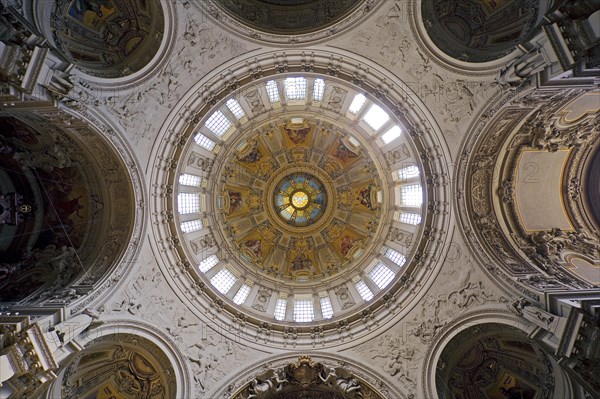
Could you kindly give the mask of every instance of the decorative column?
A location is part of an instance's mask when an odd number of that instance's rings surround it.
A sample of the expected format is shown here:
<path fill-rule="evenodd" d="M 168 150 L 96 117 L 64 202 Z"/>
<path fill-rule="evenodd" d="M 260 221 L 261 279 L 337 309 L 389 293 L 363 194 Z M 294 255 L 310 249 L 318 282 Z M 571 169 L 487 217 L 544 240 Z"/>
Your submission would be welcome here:
<path fill-rule="evenodd" d="M 65 359 L 71 354 L 83 349 L 71 341 L 89 326 L 92 320 L 90 316 L 82 314 L 49 328 L 48 332 L 44 332 L 38 323 L 30 323 L 30 316 L 6 316 L 0 317 L 0 387 L 5 384 L 14 396 L 37 397 L 56 376 L 55 372 L 59 367 L 59 362 Z"/>

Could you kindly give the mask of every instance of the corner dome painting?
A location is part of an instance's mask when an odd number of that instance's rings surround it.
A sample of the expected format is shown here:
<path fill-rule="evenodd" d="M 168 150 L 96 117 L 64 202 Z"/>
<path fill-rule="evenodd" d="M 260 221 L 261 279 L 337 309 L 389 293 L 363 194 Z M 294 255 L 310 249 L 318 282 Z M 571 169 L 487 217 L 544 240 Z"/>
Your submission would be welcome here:
<path fill-rule="evenodd" d="M 342 0 L 338 1 L 320 0 L 295 0 L 291 1 L 275 0 L 216 0 L 215 4 L 241 22 L 251 27 L 265 32 L 288 35 L 305 33 L 324 28 L 337 22 L 348 15 L 364 2 L 363 0 Z"/>
<path fill-rule="evenodd" d="M 84 73 L 100 78 L 115 78 L 127 76 L 140 70 L 147 65 L 158 51 L 163 37 L 165 24 L 163 9 L 160 0 L 132 0 L 124 2 L 115 0 L 56 0 L 52 14 L 53 41 L 64 56 Z"/>
<path fill-rule="evenodd" d="M 425 27 L 430 38 L 441 51 L 458 60 L 478 63 L 492 61 L 501 57 L 513 51 L 519 43 L 525 41 L 543 17 L 545 9 L 550 2 L 541 2 L 537 0 L 508 0 L 490 1 L 456 0 L 445 1 L 425 0 L 420 2 L 421 12 Z"/>

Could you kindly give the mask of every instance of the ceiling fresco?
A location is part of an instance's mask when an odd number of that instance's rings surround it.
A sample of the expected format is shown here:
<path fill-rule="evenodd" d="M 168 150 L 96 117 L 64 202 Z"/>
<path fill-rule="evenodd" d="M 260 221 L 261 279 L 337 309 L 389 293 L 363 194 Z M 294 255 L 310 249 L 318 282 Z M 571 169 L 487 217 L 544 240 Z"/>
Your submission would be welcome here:
<path fill-rule="evenodd" d="M 160 47 L 165 25 L 162 7 L 159 0 L 58 0 L 55 5 L 52 18 L 54 42 L 63 55 L 83 72 L 99 78 L 114 78 L 126 76 L 138 71 L 150 62 Z"/>
<path fill-rule="evenodd" d="M 9 117 L 0 119 L 0 146 L 2 155 L 0 162 L 0 195 L 2 200 L 0 232 L 0 301 L 17 301 L 23 299 L 45 284 L 50 283 L 49 294 L 64 287 L 80 273 L 79 267 L 73 268 L 70 264 L 77 264 L 77 251 L 81 249 L 102 208 L 101 193 L 93 182 L 96 178 L 93 171 L 85 168 L 85 157 L 75 143 L 66 136 L 57 131 L 42 133 L 16 118 Z"/>
<path fill-rule="evenodd" d="M 167 356 L 153 343 L 145 338 L 128 334 L 104 336 L 93 341 L 66 367 L 62 390 L 62 398 L 107 399 L 132 399 L 137 398 L 160 399 L 172 398 L 176 390 L 175 383 L 174 370 Z"/>
<path fill-rule="evenodd" d="M 86 140 L 82 141 L 45 119 L 34 115 L 28 115 L 21 118 L 10 116 L 0 118 L 0 222 L 0 300 L 7 302 L 38 303 L 46 301 L 59 302 L 76 298 L 88 287 L 104 276 L 113 259 L 120 254 L 130 230 L 130 188 L 122 166 L 109 147 L 96 135 L 85 132 Z M 116 190 L 120 193 L 120 200 L 109 200 Z M 101 165 L 96 159 L 96 155 L 103 159 Z"/>
<path fill-rule="evenodd" d="M 514 327 L 498 324 L 486 324 L 470 328 L 461 332 L 452 339 L 443 350 L 437 369 L 437 388 L 440 398 L 454 398 L 458 399 L 481 398 L 495 399 L 512 398 L 530 399 L 551 397 L 554 380 L 550 360 L 537 344 L 520 330 Z"/>
<path fill-rule="evenodd" d="M 180 159 L 173 171 L 171 209 L 164 214 L 170 215 L 181 251 L 186 253 L 184 265 L 199 280 L 198 286 L 233 302 L 235 311 L 242 310 L 255 317 L 298 323 L 329 319 L 357 310 L 375 298 L 382 298 L 393 283 L 402 284 L 406 273 L 414 268 L 412 247 L 423 243 L 420 238 L 427 212 L 424 173 L 405 120 L 399 119 L 373 95 L 368 97 L 361 88 L 322 75 L 286 74 L 272 79 L 253 81 L 237 93 L 229 93 L 186 128 L 189 139 L 175 159 Z"/>
<path fill-rule="evenodd" d="M 243 23 L 253 28 L 267 32 L 286 35 L 310 32 L 324 28 L 342 19 L 364 2 L 363 0 L 344 0 L 333 2 L 325 0 L 297 0 L 293 1 L 265 0 L 245 0 L 241 1 L 227 0 L 219 0 L 214 3 Z"/>
<path fill-rule="evenodd" d="M 421 12 L 427 32 L 430 38 L 438 48 L 450 56 L 459 60 L 471 62 L 485 62 L 497 59 L 513 51 L 518 43 L 525 39 L 534 29 L 538 21 L 538 15 L 543 15 L 540 11 L 540 2 L 536 0 L 495 0 L 487 1 L 457 0 L 441 1 L 430 0 L 421 2 Z"/>
<path fill-rule="evenodd" d="M 364 255 L 364 246 L 371 242 L 373 226 L 380 222 L 382 195 L 380 178 L 369 172 L 372 161 L 367 154 L 345 138 L 349 134 L 341 131 L 326 135 L 313 123 L 288 123 L 272 127 L 266 134 L 251 136 L 240 145 L 241 149 L 224 155 L 227 167 L 223 170 L 220 201 L 223 227 L 228 232 L 230 248 L 241 252 L 244 259 L 260 271 L 267 272 L 289 280 L 301 278 L 313 280 L 323 276 L 342 272 L 349 263 L 359 260 Z"/>

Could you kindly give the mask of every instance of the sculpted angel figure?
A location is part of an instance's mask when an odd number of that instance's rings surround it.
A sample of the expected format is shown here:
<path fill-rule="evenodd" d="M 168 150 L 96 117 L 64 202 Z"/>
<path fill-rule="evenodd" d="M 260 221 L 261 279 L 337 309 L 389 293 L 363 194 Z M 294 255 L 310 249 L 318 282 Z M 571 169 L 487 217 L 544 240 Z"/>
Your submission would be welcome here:
<path fill-rule="evenodd" d="M 330 386 L 334 386 L 337 380 L 337 375 L 335 369 L 336 368 L 330 367 L 329 370 L 328 374 L 324 377 L 320 374 L 319 373 L 319 377 L 324 384 Z"/>
<path fill-rule="evenodd" d="M 250 392 L 248 399 L 261 399 L 270 397 L 275 394 L 281 391 L 286 383 L 289 382 L 285 374 L 285 371 L 281 369 L 274 370 L 273 376 L 262 381 L 259 381 L 256 377 L 250 384 L 249 390 Z"/>

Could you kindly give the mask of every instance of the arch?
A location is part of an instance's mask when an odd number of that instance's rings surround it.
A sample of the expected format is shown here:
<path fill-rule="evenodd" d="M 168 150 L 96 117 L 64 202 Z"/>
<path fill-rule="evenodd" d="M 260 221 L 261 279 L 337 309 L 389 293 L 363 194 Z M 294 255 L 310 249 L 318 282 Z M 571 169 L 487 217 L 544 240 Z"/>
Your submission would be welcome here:
<path fill-rule="evenodd" d="M 587 281 L 580 278 L 569 269 L 559 254 L 568 250 L 597 256 L 598 245 L 593 228 L 579 192 L 579 186 L 584 163 L 593 147 L 588 145 L 598 134 L 595 125 L 596 115 L 578 120 L 576 124 L 565 126 L 560 123 L 562 109 L 574 99 L 586 95 L 587 91 L 540 91 L 531 89 L 521 93 L 506 93 L 482 113 L 482 118 L 463 142 L 463 158 L 457 168 L 457 180 L 466 194 L 457 204 L 463 231 L 469 236 L 468 243 L 476 248 L 475 253 L 491 276 L 506 281 L 505 286 L 536 301 L 540 300 L 539 292 L 595 288 Z M 542 218 L 535 215 L 544 206 L 554 208 L 553 215 L 562 219 Z M 550 186 L 553 193 L 539 196 Z"/>
<path fill-rule="evenodd" d="M 366 365 L 362 364 L 357 360 L 338 355 L 333 355 L 322 353 L 303 352 L 299 353 L 273 356 L 250 365 L 240 372 L 236 380 L 215 390 L 214 398 L 244 397 L 257 391 L 266 398 L 296 398 L 298 393 L 314 393 L 329 398 L 360 398 L 359 392 L 366 397 L 381 398 L 405 398 L 404 394 L 400 392 L 393 386 L 383 381 Z M 275 388 L 263 395 L 261 388 L 262 382 L 272 380 L 275 384 Z M 277 384 L 276 380 L 283 377 L 288 381 Z M 263 364 L 269 364 L 269 369 L 265 370 Z M 357 386 L 361 389 L 351 389 Z"/>
<path fill-rule="evenodd" d="M 92 393 L 96 390 L 102 388 L 115 392 L 126 394 L 118 384 L 118 381 L 131 383 L 128 387 L 140 387 L 139 380 L 150 380 L 154 384 L 155 394 L 162 391 L 165 398 L 174 397 L 178 398 L 191 397 L 190 372 L 182 354 L 166 335 L 156 328 L 142 322 L 108 317 L 101 324 L 87 330 L 78 337 L 78 342 L 85 348 L 62 368 L 61 372 L 46 392 L 47 399 L 58 397 L 78 397 L 86 393 Z M 100 382 L 94 377 L 86 385 L 86 381 L 72 381 L 82 370 L 87 371 L 98 370 L 91 375 L 100 373 L 103 375 Z M 112 362 L 114 367 L 104 367 L 107 361 Z M 124 371 L 118 377 L 116 373 L 121 369 Z M 162 389 L 157 387 L 156 382 L 160 382 Z"/>
<path fill-rule="evenodd" d="M 91 292 L 106 280 L 126 251 L 134 227 L 135 203 L 132 180 L 120 155 L 97 133 L 80 121 L 76 121 L 60 111 L 51 114 L 23 112 L 17 112 L 2 118 L 4 135 L 1 143 L 9 157 L 4 157 L 3 180 L 3 209 L 13 227 L 3 225 L 3 267 L 4 272 L 3 302 L 12 302 L 14 306 L 29 306 L 42 304 L 71 304 Z M 29 289 L 20 294 L 13 290 Z"/>
<path fill-rule="evenodd" d="M 442 332 L 429 348 L 423 361 L 422 384 L 421 388 L 423 397 L 445 397 L 438 389 L 440 376 L 447 376 L 449 371 L 443 367 L 444 351 L 447 353 L 453 342 L 464 341 L 459 337 L 475 337 L 487 335 L 492 336 L 498 331 L 508 331 L 517 343 L 513 344 L 516 347 L 528 345 L 529 353 L 521 352 L 520 348 L 516 348 L 517 357 L 525 359 L 535 354 L 540 360 L 539 366 L 545 369 L 548 374 L 552 376 L 553 381 L 539 382 L 538 391 L 545 391 L 547 395 L 555 394 L 547 397 L 572 397 L 574 388 L 568 375 L 559 365 L 543 344 L 530 338 L 537 328 L 525 320 L 508 311 L 497 306 L 484 306 L 467 313 L 445 326 Z M 465 355 L 463 367 L 469 360 L 476 365 L 471 368 L 475 369 L 479 366 L 479 362 L 483 364 L 486 358 L 481 350 L 484 346 L 480 346 L 473 350 L 470 357 Z M 489 381 L 488 389 L 495 384 Z M 530 379 L 536 379 L 531 375 L 526 376 Z M 442 382 L 441 389 L 446 389 Z M 480 391 L 480 395 L 486 394 Z M 518 344 L 523 341 L 524 345 Z M 515 378 L 509 379 L 514 382 Z M 474 343 L 473 347 L 479 345 Z M 498 377 L 499 373 L 493 375 Z M 474 335 L 470 334 L 474 331 Z"/>

